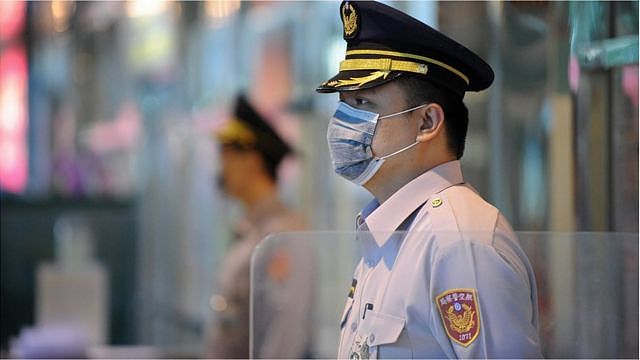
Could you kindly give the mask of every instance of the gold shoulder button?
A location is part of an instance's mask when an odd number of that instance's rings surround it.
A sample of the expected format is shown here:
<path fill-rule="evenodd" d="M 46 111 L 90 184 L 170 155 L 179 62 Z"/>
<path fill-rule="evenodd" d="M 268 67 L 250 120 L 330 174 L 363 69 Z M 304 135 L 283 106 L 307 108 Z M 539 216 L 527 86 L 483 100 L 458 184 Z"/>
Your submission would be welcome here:
<path fill-rule="evenodd" d="M 438 197 L 435 198 L 431 200 L 431 204 L 433 208 L 436 208 L 442 205 L 443 201 Z"/>

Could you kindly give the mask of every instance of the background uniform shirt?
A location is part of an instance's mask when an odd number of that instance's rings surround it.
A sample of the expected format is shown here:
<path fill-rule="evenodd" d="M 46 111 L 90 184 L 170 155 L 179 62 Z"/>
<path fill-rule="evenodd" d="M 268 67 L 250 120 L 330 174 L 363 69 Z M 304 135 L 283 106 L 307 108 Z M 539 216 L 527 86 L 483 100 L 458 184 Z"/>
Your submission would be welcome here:
<path fill-rule="evenodd" d="M 341 332 L 338 358 L 390 357 L 436 358 L 475 357 L 489 358 L 524 357 L 541 357 L 538 329 L 537 295 L 533 271 L 509 224 L 496 208 L 487 203 L 469 186 L 463 183 L 459 161 L 453 161 L 436 167 L 407 184 L 380 206 L 374 199 L 358 217 L 358 242 L 364 254 L 355 271 L 354 283 L 340 322 Z M 391 233 L 402 225 L 409 229 L 406 235 Z M 405 220 L 415 217 L 410 225 Z"/>
<path fill-rule="evenodd" d="M 256 284 L 255 321 L 255 354 L 262 358 L 296 358 L 304 356 L 308 352 L 311 321 L 312 284 L 311 278 L 313 259 L 310 245 L 301 241 L 295 242 L 289 241 L 285 243 L 273 243 L 269 242 L 256 260 Z M 303 222 L 274 197 L 266 199 L 252 209 L 237 227 L 238 237 L 231 246 L 223 262 L 218 280 L 218 301 L 224 304 L 215 314 L 215 323 L 208 341 L 206 357 L 223 358 L 249 358 L 251 284 L 250 283 L 250 270 L 252 255 L 256 247 L 266 236 L 286 231 L 298 231 L 306 229 Z M 306 267 L 309 271 L 291 271 Z M 298 326 L 290 326 L 293 322 Z"/>

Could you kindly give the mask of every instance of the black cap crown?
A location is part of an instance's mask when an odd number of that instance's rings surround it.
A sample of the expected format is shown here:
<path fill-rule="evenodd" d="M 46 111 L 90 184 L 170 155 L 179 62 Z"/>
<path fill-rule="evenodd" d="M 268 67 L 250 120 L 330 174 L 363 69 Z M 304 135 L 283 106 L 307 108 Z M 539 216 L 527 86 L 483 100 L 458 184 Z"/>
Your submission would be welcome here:
<path fill-rule="evenodd" d="M 345 58 L 340 64 L 339 73 L 319 86 L 316 90 L 320 92 L 330 92 L 356 90 L 374 87 L 392 80 L 404 73 L 420 76 L 447 88 L 462 97 L 466 91 L 479 91 L 488 88 L 493 81 L 494 75 L 490 66 L 477 55 L 462 45 L 427 25 L 404 13 L 386 5 L 372 1 L 343 1 L 340 7 L 340 14 L 343 24 L 343 36 L 347 43 L 347 50 Z"/>
<path fill-rule="evenodd" d="M 223 144 L 234 145 L 249 149 L 254 149 L 260 152 L 270 161 L 277 164 L 287 155 L 292 152 L 291 148 L 274 130 L 260 114 L 253 108 L 244 95 L 240 94 L 237 98 L 233 118 L 219 131 L 216 134 L 217 139 Z"/>

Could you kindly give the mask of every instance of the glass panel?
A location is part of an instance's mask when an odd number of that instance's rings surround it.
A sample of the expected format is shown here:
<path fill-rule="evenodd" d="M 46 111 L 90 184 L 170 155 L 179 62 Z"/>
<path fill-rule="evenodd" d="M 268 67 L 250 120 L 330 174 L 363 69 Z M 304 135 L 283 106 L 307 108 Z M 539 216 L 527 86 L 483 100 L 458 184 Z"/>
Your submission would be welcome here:
<path fill-rule="evenodd" d="M 614 190 L 613 207 L 613 230 L 638 232 L 638 202 L 630 199 L 638 199 L 638 121 L 639 117 L 638 88 L 639 77 L 638 72 L 638 1 L 633 2 L 614 2 L 614 35 L 618 38 L 635 38 L 635 63 L 618 67 L 612 69 L 612 105 L 613 109 L 612 140 L 614 145 L 612 156 L 612 186 Z M 635 331 L 637 339 L 637 327 Z"/>
<path fill-rule="evenodd" d="M 230 240 L 235 213 L 212 184 L 219 163 L 208 133 L 212 120 L 239 88 L 251 85 L 255 67 L 273 35 L 285 42 L 281 66 L 290 62 L 291 108 L 299 116 L 301 167 L 280 184 L 289 200 L 302 208 L 312 228 L 352 229 L 353 215 L 371 198 L 368 192 L 336 176 L 331 169 L 325 136 L 327 121 L 335 109 L 337 96 L 318 96 L 312 89 L 335 72 L 345 49 L 337 2 L 250 2 L 170 3 L 145 10 L 130 3 L 106 2 L 75 3 L 54 1 L 19 5 L 27 18 L 26 26 L 28 47 L 28 132 L 18 136 L 28 142 L 28 170 L 11 179 L 26 185 L 25 198 L 2 197 L 2 324 L 0 346 L 3 354 L 23 326 L 35 325 L 35 270 L 41 262 L 53 259 L 52 221 L 61 213 L 77 209 L 96 221 L 96 257 L 109 272 L 108 345 L 145 344 L 159 352 L 142 358 L 199 356 L 200 344 L 214 312 L 210 307 L 216 271 Z M 576 229 L 606 231 L 638 232 L 638 65 L 621 55 L 638 53 L 625 45 L 638 37 L 638 2 L 486 2 L 409 3 L 392 1 L 388 2 L 437 27 L 486 58 L 497 74 L 491 90 L 464 97 L 472 117 L 464 161 L 465 177 L 503 211 L 518 229 Z M 527 243 L 528 233 L 520 236 L 538 275 L 544 354 L 548 356 L 637 356 L 637 241 L 625 253 L 607 248 L 597 234 L 589 247 L 568 235 Z M 333 357 L 338 339 L 336 324 L 357 258 L 352 233 L 313 244 L 316 268 L 333 275 L 314 280 L 315 310 L 310 355 Z M 615 293 L 619 309 L 612 310 L 589 284 L 577 280 L 578 269 L 606 274 L 608 283 L 626 285 Z M 564 287 L 598 302 L 598 317 L 578 319 L 577 306 L 556 294 Z M 614 56 L 588 66 L 578 61 L 597 45 Z M 620 326 L 607 333 L 598 325 L 588 331 L 581 327 L 597 324 L 607 315 Z M 566 312 L 570 321 L 560 323 L 544 314 Z M 73 197 L 88 198 L 86 202 L 59 201 Z M 579 345 L 572 336 L 584 336 Z M 5 54 L 12 47 L 3 43 Z"/>
<path fill-rule="evenodd" d="M 366 266 L 367 256 L 357 268 L 359 249 L 365 249 L 372 239 L 398 239 L 395 247 L 383 246 L 366 250 L 367 254 L 379 252 L 380 257 L 373 262 L 385 262 L 389 272 L 401 273 L 403 268 L 394 256 L 387 257 L 388 252 L 401 256 L 404 249 L 414 261 L 410 267 L 420 267 L 421 254 L 410 247 L 413 243 L 409 236 L 433 243 L 433 238 L 492 240 L 491 234 L 481 233 L 399 233 L 302 232 L 281 234 L 264 239 L 255 251 L 252 264 L 251 317 L 251 356 L 255 358 L 270 357 L 307 357 L 330 358 L 336 356 L 339 342 L 348 342 L 349 336 L 340 333 L 341 314 L 348 312 L 349 303 L 360 301 L 349 297 L 350 287 L 371 286 L 360 278 L 360 285 L 352 282 L 354 270 Z M 510 245 L 506 237 L 497 236 L 492 239 L 497 248 L 508 249 L 500 255 L 515 268 L 524 263 L 515 273 L 526 274 L 526 261 L 516 254 L 523 248 L 536 275 L 540 345 L 543 357 L 637 357 L 638 299 L 638 235 L 621 233 L 580 233 L 518 232 L 521 247 Z M 467 263 L 458 270 L 481 285 L 488 277 L 482 277 L 483 260 L 482 247 L 465 246 L 460 258 Z M 500 288 L 478 286 L 478 300 L 485 300 L 481 321 L 490 323 L 488 298 L 500 292 Z M 401 348 L 403 332 L 388 344 L 370 345 L 369 355 L 374 356 L 377 352 L 398 351 L 393 342 Z M 415 333 L 421 322 L 407 313 L 401 305 L 396 316 L 405 318 L 403 330 Z M 291 254 L 286 273 L 291 279 L 282 282 L 277 275 L 279 256 L 283 252 Z M 383 294 L 384 312 L 393 307 L 395 285 L 392 278 Z M 420 336 L 432 337 L 430 325 L 425 321 L 422 327 L 426 329 Z M 378 265 L 374 265 L 366 276 L 377 277 Z M 417 288 L 408 288 L 402 298 L 410 298 Z M 358 313 L 358 333 L 365 322 Z M 393 319 L 384 323 L 387 329 L 394 327 Z M 394 275 L 410 283 L 413 277 Z M 359 304 L 358 309 L 366 315 L 366 305 Z M 491 339 L 486 339 L 488 355 L 491 351 Z M 372 311 L 382 312 L 374 300 Z M 436 284 L 438 276 L 432 275 L 429 281 Z M 441 276 L 459 276 L 450 271 Z M 494 312 L 491 316 L 502 317 L 504 313 Z M 434 251 L 428 246 L 419 246 L 426 251 Z M 627 329 L 636 329 L 634 334 L 626 334 Z M 513 299 L 519 299 L 519 294 L 512 294 Z M 500 327 L 509 326 L 502 320 Z M 430 268 L 433 275 L 438 269 Z M 479 270 L 469 274 L 474 267 Z M 362 292 L 372 292 L 368 287 Z"/>
<path fill-rule="evenodd" d="M 570 3 L 571 35 L 571 51 L 570 80 L 575 102 L 576 181 L 577 198 L 577 224 L 579 229 L 592 230 L 638 231 L 638 203 L 628 199 L 636 199 L 638 195 L 638 50 L 638 2 L 613 3 L 603 2 Z"/>

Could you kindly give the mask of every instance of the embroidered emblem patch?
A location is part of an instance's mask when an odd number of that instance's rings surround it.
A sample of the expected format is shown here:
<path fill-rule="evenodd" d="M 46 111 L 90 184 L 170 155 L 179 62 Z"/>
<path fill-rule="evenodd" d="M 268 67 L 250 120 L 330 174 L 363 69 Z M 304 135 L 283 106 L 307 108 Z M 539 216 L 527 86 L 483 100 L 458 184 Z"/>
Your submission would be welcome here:
<path fill-rule="evenodd" d="M 349 39 L 355 37 L 357 33 L 359 25 L 359 16 L 354 6 L 349 2 L 345 2 L 342 7 L 341 12 L 344 29 L 344 38 Z"/>
<path fill-rule="evenodd" d="M 285 281 L 290 272 L 290 263 L 289 256 L 286 251 L 281 250 L 272 255 L 267 269 L 268 277 L 272 280 L 279 282 Z"/>
<path fill-rule="evenodd" d="M 450 289 L 439 295 L 435 298 L 444 328 L 448 336 L 457 343 L 465 347 L 472 343 L 477 337 L 480 331 L 480 320 L 478 312 L 476 289 Z"/>

